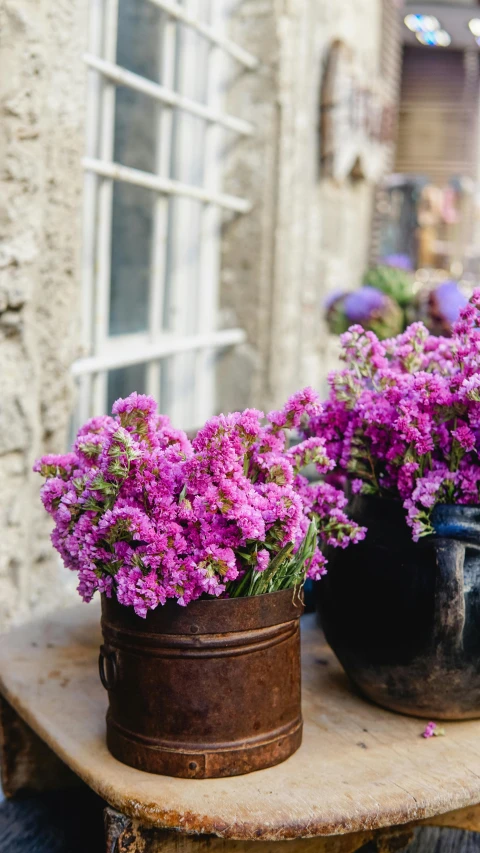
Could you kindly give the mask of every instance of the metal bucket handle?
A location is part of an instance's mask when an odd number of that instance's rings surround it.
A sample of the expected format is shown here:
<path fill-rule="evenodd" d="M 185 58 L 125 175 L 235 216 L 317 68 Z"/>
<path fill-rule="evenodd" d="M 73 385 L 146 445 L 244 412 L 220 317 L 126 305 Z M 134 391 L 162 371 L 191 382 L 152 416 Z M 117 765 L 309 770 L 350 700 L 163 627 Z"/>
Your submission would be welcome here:
<path fill-rule="evenodd" d="M 112 690 L 117 682 L 118 669 L 115 650 L 109 646 L 104 644 L 100 648 L 100 650 L 98 662 L 100 679 L 103 686 L 106 690 Z"/>

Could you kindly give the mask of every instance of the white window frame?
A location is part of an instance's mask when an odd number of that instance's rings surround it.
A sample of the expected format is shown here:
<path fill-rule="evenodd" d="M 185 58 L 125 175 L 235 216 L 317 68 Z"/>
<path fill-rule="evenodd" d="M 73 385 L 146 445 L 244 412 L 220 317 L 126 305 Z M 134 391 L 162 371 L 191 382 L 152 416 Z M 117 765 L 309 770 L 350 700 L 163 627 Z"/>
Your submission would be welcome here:
<path fill-rule="evenodd" d="M 172 367 L 169 382 L 173 390 L 169 414 L 176 425 L 186 428 L 196 427 L 215 411 L 215 353 L 221 348 L 244 342 L 246 333 L 240 328 L 217 329 L 221 220 L 222 210 L 244 215 L 252 208 L 248 200 L 221 192 L 224 133 L 250 136 L 255 132 L 251 123 L 223 112 L 222 105 L 226 83 L 226 61 L 234 60 L 246 69 L 256 69 L 259 61 L 225 35 L 230 0 L 211 0 L 213 21 L 207 24 L 195 13 L 200 0 L 184 0 L 184 5 L 168 0 L 148 0 L 165 12 L 161 38 L 162 84 L 157 84 L 116 64 L 118 0 L 91 0 L 89 51 L 84 58 L 88 67 L 87 100 L 82 273 L 82 356 L 73 363 L 72 372 L 79 385 L 77 420 L 106 412 L 107 371 L 145 362 L 148 393 L 159 398 L 161 359 L 169 358 Z M 122 181 L 155 191 L 148 315 L 149 330 L 138 334 L 109 336 L 113 181 Z M 128 86 L 162 105 L 156 136 L 163 141 L 157 152 L 155 174 L 142 171 L 113 162 L 116 85 Z M 175 221 L 190 198 L 202 202 L 200 226 L 201 237 L 196 278 L 201 296 L 194 329 L 185 330 L 184 315 L 189 303 L 189 268 L 180 261 L 173 273 L 175 302 L 171 327 L 165 331 L 162 312 L 166 274 L 168 199 L 179 198 L 172 228 L 174 249 L 181 260 L 183 230 Z M 202 154 L 204 186 L 185 180 L 173 180 L 169 174 L 174 110 L 203 119 L 206 125 Z M 174 63 L 179 61 L 182 75 L 195 75 L 194 50 L 182 50 L 181 57 L 175 57 L 177 27 L 185 28 L 181 35 L 188 45 L 189 32 L 205 39 L 208 45 L 206 104 L 186 97 L 174 90 Z M 193 387 L 193 399 L 186 401 L 174 393 L 187 380 Z M 182 354 L 196 352 L 194 368 L 182 366 Z M 185 161 L 191 156 L 192 141 L 183 140 Z"/>

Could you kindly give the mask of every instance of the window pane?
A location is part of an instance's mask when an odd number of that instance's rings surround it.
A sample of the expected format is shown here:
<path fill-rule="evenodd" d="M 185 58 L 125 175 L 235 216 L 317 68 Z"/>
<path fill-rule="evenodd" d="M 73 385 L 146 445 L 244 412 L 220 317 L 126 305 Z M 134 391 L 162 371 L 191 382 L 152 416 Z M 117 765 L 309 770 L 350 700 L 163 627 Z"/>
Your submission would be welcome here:
<path fill-rule="evenodd" d="M 107 412 L 110 412 L 113 404 L 118 397 L 125 397 L 134 391 L 141 393 L 145 393 L 146 385 L 146 364 L 136 364 L 108 372 L 107 397 Z"/>
<path fill-rule="evenodd" d="M 161 66 L 161 56 L 160 52 L 161 38 L 161 27 L 165 17 L 159 8 L 148 0 L 120 0 L 118 14 L 117 63 L 125 67 L 129 70 L 156 82 L 160 82 L 159 73 Z"/>
<path fill-rule="evenodd" d="M 112 250 L 109 335 L 113 335 L 138 332 L 146 329 L 148 324 L 148 303 L 154 198 L 154 192 L 128 184 L 115 183 L 113 194 L 112 233 Z"/>
<path fill-rule="evenodd" d="M 129 184 L 115 183 L 113 199 L 109 335 L 142 332 L 148 328 L 148 305 L 154 205 L 155 193 Z M 123 165 L 149 172 L 156 172 L 156 131 L 160 107 L 147 96 L 124 87 L 118 87 L 116 93 L 114 141 L 114 160 Z M 141 75 L 157 81 L 160 64 L 161 25 L 162 14 L 149 0 L 121 0 L 119 8 L 117 63 Z"/>
<path fill-rule="evenodd" d="M 124 87 L 117 87 L 116 94 L 115 128 L 114 145 L 114 160 L 126 166 L 149 172 L 155 172 L 156 156 L 155 149 L 157 117 L 161 107 L 146 95 Z"/>
<path fill-rule="evenodd" d="M 159 409 L 170 417 L 174 426 L 188 431 L 201 426 L 195 421 L 194 402 L 196 370 L 195 370 L 198 353 L 192 352 L 185 352 L 166 358 L 162 361 L 161 384 L 159 398 Z"/>
<path fill-rule="evenodd" d="M 201 297 L 199 290 L 200 258 L 204 205 L 198 201 L 186 198 L 172 198 L 169 205 L 170 227 L 167 260 L 167 270 L 164 300 L 164 326 L 180 334 L 194 334 L 198 329 L 198 302 Z M 204 161 L 207 124 L 203 120 L 182 110 L 174 110 L 171 168 L 172 179 L 196 186 L 205 186 Z M 177 31 L 176 72 L 177 89 L 181 94 L 201 103 L 207 103 L 207 90 L 209 43 L 191 28 L 180 26 Z M 208 0 L 199 0 L 197 12 L 200 20 L 208 20 Z M 176 386 L 183 387 L 185 383 L 175 368 Z"/>

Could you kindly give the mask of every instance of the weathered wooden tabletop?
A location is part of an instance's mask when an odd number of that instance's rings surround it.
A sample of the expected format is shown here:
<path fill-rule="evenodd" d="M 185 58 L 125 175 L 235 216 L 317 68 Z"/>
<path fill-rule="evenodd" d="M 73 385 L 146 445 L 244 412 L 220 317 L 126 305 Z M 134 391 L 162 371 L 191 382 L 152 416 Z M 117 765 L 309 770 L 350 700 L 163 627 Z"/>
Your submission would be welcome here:
<path fill-rule="evenodd" d="M 147 824 L 188 832 L 213 833 L 228 839 L 273 840 L 351 833 L 415 821 L 480 802 L 480 722 L 446 723 L 446 736 L 427 740 L 420 737 L 426 722 L 384 711 L 355 695 L 331 651 L 325 646 L 311 616 L 302 619 L 305 730 L 302 748 L 286 762 L 274 768 L 231 779 L 189 780 L 155 776 L 126 767 L 110 756 L 105 744 L 105 715 L 108 698 L 98 679 L 99 611 L 94 605 L 81 606 L 19 629 L 0 640 L 0 690 L 11 706 L 69 767 L 114 808 Z"/>

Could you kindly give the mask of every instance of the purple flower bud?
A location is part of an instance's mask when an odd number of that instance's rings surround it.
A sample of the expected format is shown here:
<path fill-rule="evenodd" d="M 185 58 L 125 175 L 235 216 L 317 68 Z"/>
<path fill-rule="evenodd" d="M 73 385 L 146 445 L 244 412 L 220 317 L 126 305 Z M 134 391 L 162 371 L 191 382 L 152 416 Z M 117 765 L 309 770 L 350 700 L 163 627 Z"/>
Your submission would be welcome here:
<path fill-rule="evenodd" d="M 409 256 L 405 254 L 393 254 L 382 257 L 379 263 L 393 268 L 402 270 L 406 272 L 412 272 L 414 268 L 413 264 Z"/>
<path fill-rule="evenodd" d="M 388 298 L 384 294 L 372 287 L 365 286 L 348 294 L 344 301 L 344 309 L 350 323 L 362 323 L 369 320 L 374 313 L 378 314 L 387 309 L 389 302 Z"/>
<path fill-rule="evenodd" d="M 446 323 L 451 327 L 459 318 L 461 309 L 467 305 L 468 299 L 462 292 L 459 287 L 457 282 L 453 281 L 445 281 L 436 287 L 432 294 L 432 298 L 434 302 L 435 309 Z"/>

